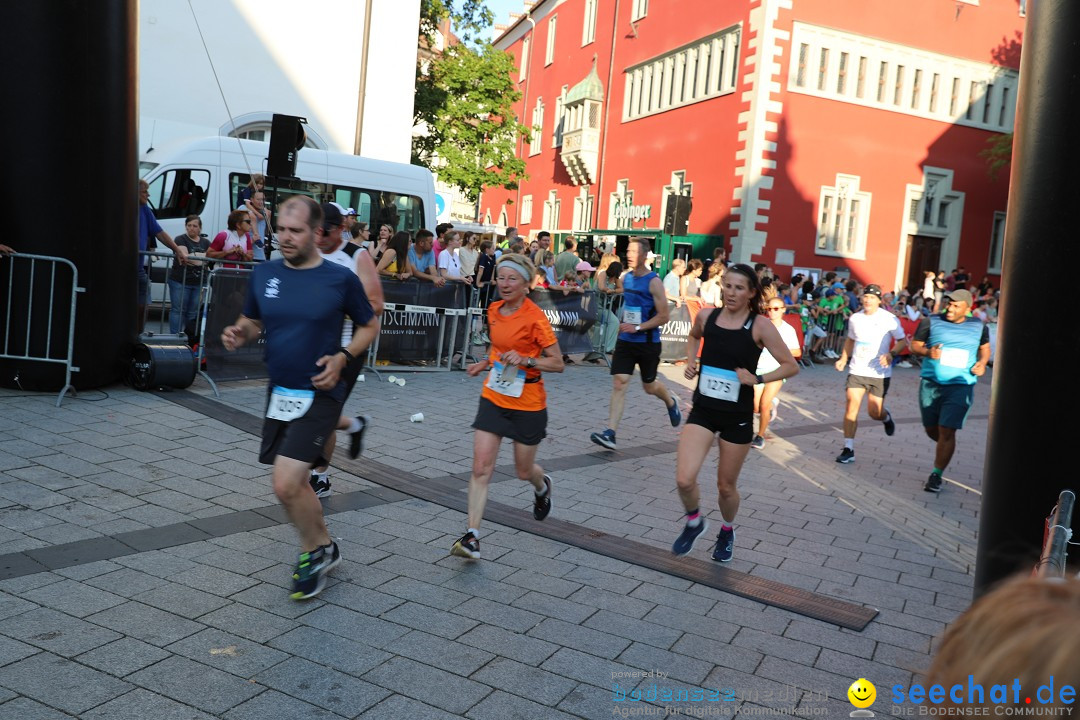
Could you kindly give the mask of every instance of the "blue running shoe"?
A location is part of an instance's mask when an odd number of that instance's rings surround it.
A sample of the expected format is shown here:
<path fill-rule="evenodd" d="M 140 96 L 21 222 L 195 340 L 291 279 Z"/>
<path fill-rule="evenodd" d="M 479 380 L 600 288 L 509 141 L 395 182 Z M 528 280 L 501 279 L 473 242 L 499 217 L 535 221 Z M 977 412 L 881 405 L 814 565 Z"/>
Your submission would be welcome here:
<path fill-rule="evenodd" d="M 735 533 L 733 528 L 727 529 L 722 528 L 718 534 L 716 544 L 712 556 L 712 560 L 720 562 L 728 562 L 732 559 L 733 551 L 733 544 L 735 537 Z"/>
<path fill-rule="evenodd" d="M 686 525 L 672 546 L 672 553 L 678 556 L 688 554 L 693 548 L 698 538 L 705 533 L 708 528 L 708 524 L 706 519 L 703 515 L 696 526 Z"/>
<path fill-rule="evenodd" d="M 682 420 L 682 416 L 678 396 L 672 393 L 671 396 L 673 403 L 668 409 L 669 418 L 672 426 L 677 428 Z"/>
<path fill-rule="evenodd" d="M 592 433 L 590 436 L 591 441 L 605 448 L 612 450 L 616 450 L 616 440 L 615 431 L 609 428 L 600 433 Z"/>
<path fill-rule="evenodd" d="M 293 591 L 290 597 L 295 600 L 308 599 L 317 595 L 325 588 L 327 581 L 327 572 L 341 562 L 341 555 L 336 543 L 332 542 L 330 545 L 321 547 L 309 553 L 301 553 L 293 579 Z"/>

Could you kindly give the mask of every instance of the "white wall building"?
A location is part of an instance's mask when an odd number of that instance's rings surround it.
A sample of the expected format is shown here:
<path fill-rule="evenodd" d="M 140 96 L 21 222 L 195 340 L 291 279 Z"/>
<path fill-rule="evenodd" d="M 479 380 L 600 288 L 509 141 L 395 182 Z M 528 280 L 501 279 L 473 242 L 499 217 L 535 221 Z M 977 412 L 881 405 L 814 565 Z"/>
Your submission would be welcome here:
<path fill-rule="evenodd" d="M 147 151 L 176 139 L 213 135 L 234 135 L 268 141 L 271 117 L 275 112 L 308 118 L 308 144 L 318 148 L 405 163 L 410 156 L 420 0 L 374 0 L 368 30 L 367 67 L 361 131 L 358 138 L 365 28 L 365 0 L 319 0 L 305 5 L 279 0 L 140 0 L 139 33 L 139 159 L 153 160 Z"/>

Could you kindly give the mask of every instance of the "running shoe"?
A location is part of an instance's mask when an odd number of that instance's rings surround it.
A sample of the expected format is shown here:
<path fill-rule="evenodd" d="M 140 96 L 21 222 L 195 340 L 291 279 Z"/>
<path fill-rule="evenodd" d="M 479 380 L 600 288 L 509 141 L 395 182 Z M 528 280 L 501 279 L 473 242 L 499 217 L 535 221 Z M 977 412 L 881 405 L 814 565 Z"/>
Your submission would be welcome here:
<path fill-rule="evenodd" d="M 355 418 L 360 424 L 360 428 L 356 432 L 350 433 L 350 438 L 349 457 L 355 459 L 362 454 L 363 444 L 363 438 L 370 419 L 366 416 L 358 416 Z"/>
<path fill-rule="evenodd" d="M 616 450 L 616 440 L 615 431 L 609 428 L 600 433 L 591 433 L 590 438 L 594 443 L 611 450 Z"/>
<path fill-rule="evenodd" d="M 333 542 L 329 545 L 320 547 L 314 551 L 300 555 L 293 577 L 293 591 L 290 597 L 295 600 L 308 599 L 317 595 L 325 588 L 327 581 L 327 573 L 341 561 L 341 555 L 337 544 Z"/>
<path fill-rule="evenodd" d="M 897 365 L 897 367 L 902 368 L 909 369 L 914 367 L 912 363 L 906 360 L 901 360 Z"/>
<path fill-rule="evenodd" d="M 673 402 L 671 406 L 667 408 L 670 422 L 673 427 L 678 427 L 682 419 L 679 400 L 678 396 L 674 394 L 670 394 Z"/>
<path fill-rule="evenodd" d="M 764 438 L 760 435 L 755 435 L 749 446 L 754 449 L 763 449 L 765 443 Z"/>
<path fill-rule="evenodd" d="M 309 483 L 318 498 L 323 498 L 331 496 L 331 483 L 325 474 L 322 475 L 312 472 L 309 479 Z"/>
<path fill-rule="evenodd" d="M 451 551 L 451 555 L 473 559 L 480 559 L 480 551 L 478 539 L 474 536 L 472 532 L 468 532 L 453 544 Z"/>
<path fill-rule="evenodd" d="M 942 475 L 933 471 L 929 476 L 924 486 L 924 491 L 935 493 L 941 492 L 943 484 Z"/>
<path fill-rule="evenodd" d="M 718 534 L 716 544 L 712 556 L 712 560 L 720 562 L 727 562 L 731 560 L 733 555 L 733 544 L 735 537 L 735 532 L 733 528 L 726 529 L 722 528 Z"/>
<path fill-rule="evenodd" d="M 887 413 L 886 418 L 883 422 L 885 432 L 888 437 L 894 435 L 896 427 L 895 423 L 891 415 L 891 413 Z"/>
<path fill-rule="evenodd" d="M 685 525 L 682 531 L 672 546 L 672 553 L 679 556 L 688 554 L 693 548 L 698 538 L 705 533 L 708 528 L 708 524 L 705 517 L 701 515 L 700 522 L 695 526 Z"/>
<path fill-rule="evenodd" d="M 534 494 L 534 505 L 533 512 L 535 520 L 542 521 L 547 517 L 551 509 L 551 496 L 552 488 L 550 475 L 544 474 L 544 481 L 547 487 L 547 492 L 542 497 Z"/>
<path fill-rule="evenodd" d="M 845 447 L 842 451 L 836 458 L 836 462 L 839 463 L 846 464 L 854 462 L 855 455 L 853 450 Z"/>

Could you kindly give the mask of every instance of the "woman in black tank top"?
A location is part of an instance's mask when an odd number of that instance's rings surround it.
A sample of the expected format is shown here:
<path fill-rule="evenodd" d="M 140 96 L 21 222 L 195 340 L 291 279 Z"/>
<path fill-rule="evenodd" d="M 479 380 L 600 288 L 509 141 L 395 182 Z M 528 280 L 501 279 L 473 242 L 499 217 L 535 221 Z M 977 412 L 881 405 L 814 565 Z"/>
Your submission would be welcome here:
<path fill-rule="evenodd" d="M 717 482 L 722 525 L 712 555 L 714 560 L 725 562 L 731 560 L 734 537 L 733 522 L 738 510 L 740 498 L 736 483 L 754 435 L 753 386 L 757 383 L 777 381 L 797 374 L 798 366 L 775 326 L 760 313 L 763 303 L 761 282 L 752 268 L 741 263 L 727 269 L 723 277 L 723 308 L 697 314 L 687 345 L 688 355 L 684 373 L 688 381 L 698 377 L 693 408 L 682 431 L 678 448 L 676 478 L 679 495 L 687 512 L 687 524 L 672 548 L 676 555 L 687 554 L 707 528 L 707 521 L 700 511 L 700 496 L 697 477 L 716 435 L 719 450 Z M 762 377 L 755 375 L 759 356 L 764 346 L 781 366 Z M 696 353 L 701 344 L 700 363 Z"/>

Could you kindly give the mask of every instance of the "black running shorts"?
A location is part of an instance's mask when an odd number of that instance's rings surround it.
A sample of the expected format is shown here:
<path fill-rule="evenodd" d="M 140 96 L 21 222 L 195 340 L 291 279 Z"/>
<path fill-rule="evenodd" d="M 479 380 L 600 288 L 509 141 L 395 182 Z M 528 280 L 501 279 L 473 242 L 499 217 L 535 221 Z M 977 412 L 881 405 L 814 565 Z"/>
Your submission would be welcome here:
<path fill-rule="evenodd" d="M 661 343 L 641 343 L 618 340 L 613 353 L 610 370 L 610 375 L 632 375 L 636 366 L 640 367 L 642 383 L 648 384 L 656 381 L 661 352 Z"/>
<path fill-rule="evenodd" d="M 719 433 L 720 439 L 733 444 L 748 444 L 753 440 L 754 434 L 753 412 L 729 412 L 709 410 L 694 405 L 685 423 L 698 425 L 715 434 Z"/>
<path fill-rule="evenodd" d="M 264 417 L 259 461 L 264 464 L 272 465 L 278 455 L 308 463 L 314 468 L 327 462 L 323 455 L 324 447 L 328 438 L 335 430 L 343 405 L 325 393 L 316 391 L 312 405 L 305 415 L 292 421 L 275 420 Z M 270 393 L 268 388 L 268 402 Z"/>
<path fill-rule="evenodd" d="M 531 446 L 539 445 L 546 436 L 547 410 L 529 411 L 503 408 L 481 396 L 477 414 L 472 428 L 510 439 L 521 444 Z"/>

